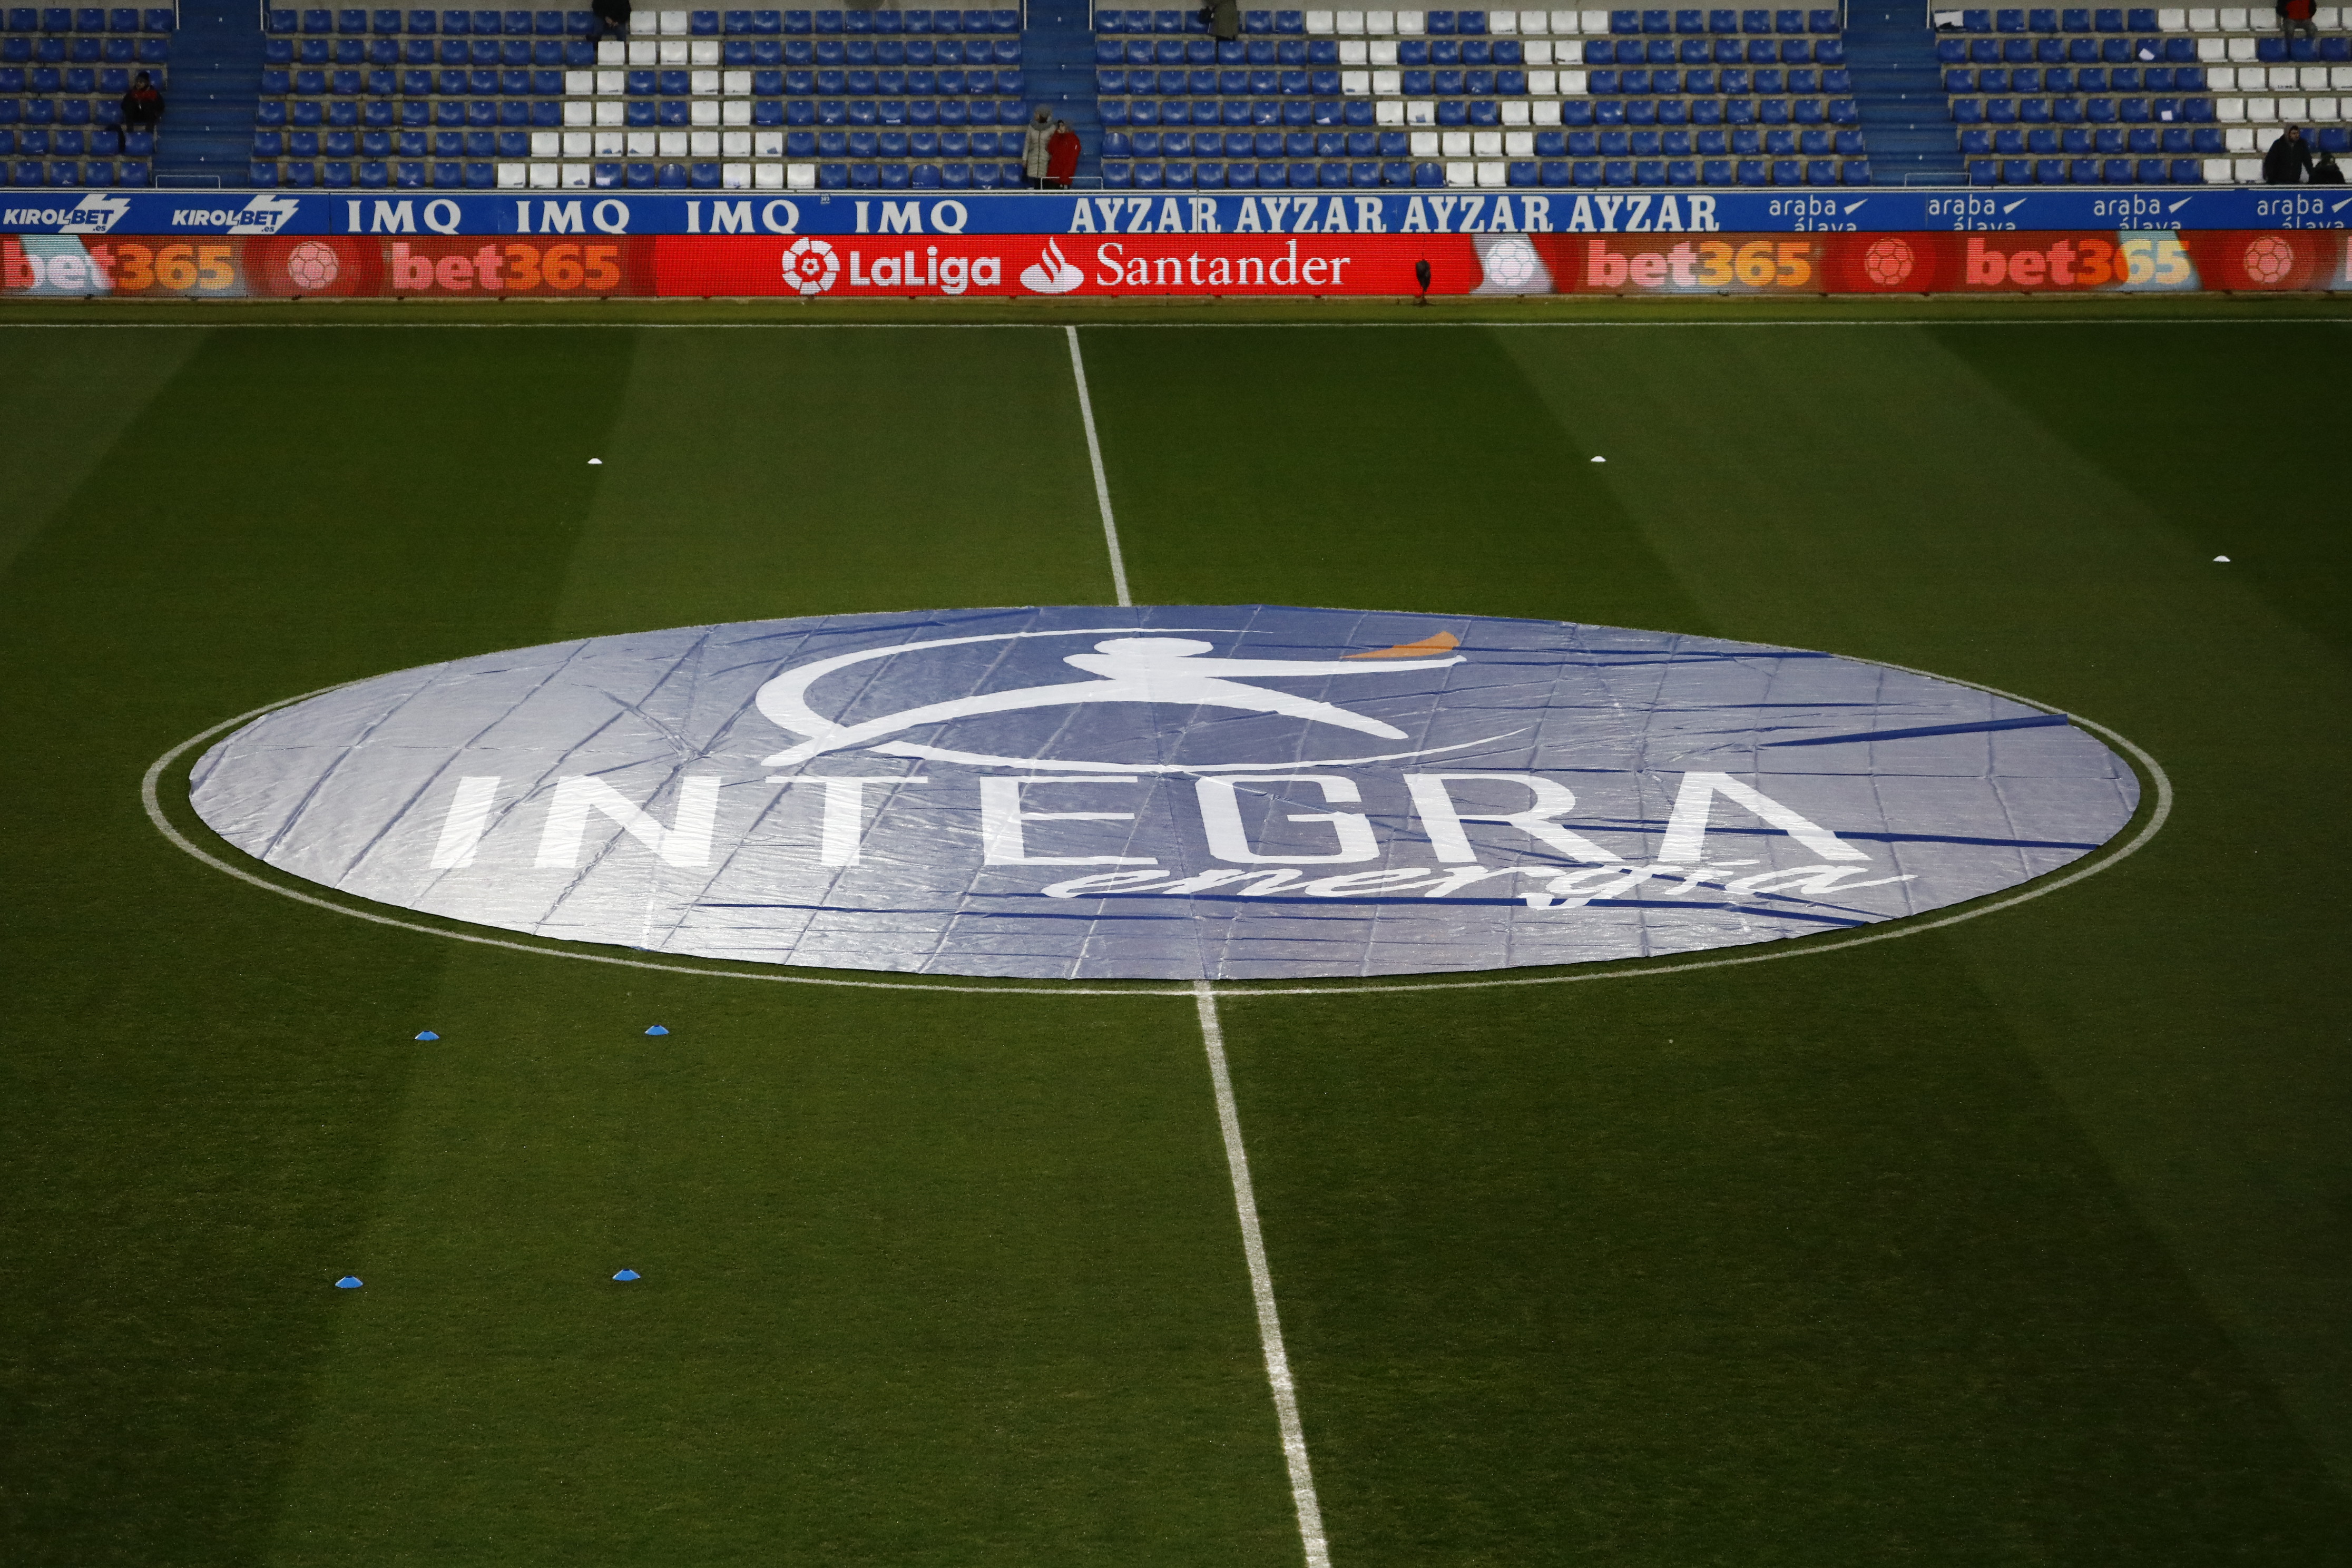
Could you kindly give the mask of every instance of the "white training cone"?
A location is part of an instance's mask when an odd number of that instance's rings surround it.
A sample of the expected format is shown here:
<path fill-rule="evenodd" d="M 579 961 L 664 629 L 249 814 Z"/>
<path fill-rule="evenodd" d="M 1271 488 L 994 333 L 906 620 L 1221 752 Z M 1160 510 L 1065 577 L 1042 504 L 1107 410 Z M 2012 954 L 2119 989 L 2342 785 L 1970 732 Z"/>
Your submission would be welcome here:
<path fill-rule="evenodd" d="M 1604 463 L 1608 460 L 1603 456 L 1595 456 L 1591 458 L 1591 463 Z"/>
<path fill-rule="evenodd" d="M 602 458 L 592 458 L 588 460 L 589 466 L 602 466 Z"/>
<path fill-rule="evenodd" d="M 2227 563 L 2231 561 L 2227 555 L 2218 555 L 2214 558 L 2214 562 L 2218 563 Z"/>

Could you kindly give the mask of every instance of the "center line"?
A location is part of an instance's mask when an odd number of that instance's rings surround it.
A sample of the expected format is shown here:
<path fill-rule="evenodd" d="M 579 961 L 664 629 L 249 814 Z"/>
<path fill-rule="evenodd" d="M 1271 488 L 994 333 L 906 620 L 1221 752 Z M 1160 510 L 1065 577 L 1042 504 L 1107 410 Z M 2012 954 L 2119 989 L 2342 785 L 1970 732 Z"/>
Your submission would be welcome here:
<path fill-rule="evenodd" d="M 1193 987 L 1201 1028 L 1210 1068 L 1250 1277 L 1268 1380 L 1272 1390 L 1307 1568 L 1329 1568 L 1329 1552 L 1317 1497 L 1293 1380 L 1283 1339 L 1213 989 L 1208 981 L 1196 981 Z"/>
<path fill-rule="evenodd" d="M 1077 332 L 1072 325 L 1066 328 L 1071 363 L 1078 397 L 1117 602 L 1121 606 L 1132 605 L 1121 549 L 1107 481 Z"/>

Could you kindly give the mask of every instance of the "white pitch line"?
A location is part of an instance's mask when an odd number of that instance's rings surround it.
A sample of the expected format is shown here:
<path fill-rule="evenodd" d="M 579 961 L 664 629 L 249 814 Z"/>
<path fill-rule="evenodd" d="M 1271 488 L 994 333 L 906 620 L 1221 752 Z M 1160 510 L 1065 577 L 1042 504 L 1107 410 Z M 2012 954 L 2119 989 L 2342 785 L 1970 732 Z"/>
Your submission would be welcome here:
<path fill-rule="evenodd" d="M 1109 494 L 1076 327 L 1068 326 L 1066 331 L 1073 373 L 1081 410 L 1095 487 L 1118 605 L 1132 606 L 1118 534 Z"/>
<path fill-rule="evenodd" d="M 1311 1568 L 1329 1568 L 1330 1559 L 1265 1253 L 1213 987 L 1206 980 L 1192 984 L 1199 1021 L 1211 1075 L 1251 1282 L 1268 1381 L 1271 1387 L 1307 1564 Z"/>

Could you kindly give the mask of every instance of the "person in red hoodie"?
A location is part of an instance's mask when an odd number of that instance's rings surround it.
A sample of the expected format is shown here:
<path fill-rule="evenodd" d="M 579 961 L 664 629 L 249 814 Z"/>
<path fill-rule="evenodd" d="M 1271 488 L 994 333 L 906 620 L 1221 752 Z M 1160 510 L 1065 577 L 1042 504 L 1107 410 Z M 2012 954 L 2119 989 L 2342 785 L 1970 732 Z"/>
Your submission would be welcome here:
<path fill-rule="evenodd" d="M 130 89 L 121 99 L 121 108 L 123 130 L 126 133 L 138 129 L 154 130 L 165 109 L 162 93 L 154 87 L 150 72 L 140 71 Z"/>
<path fill-rule="evenodd" d="M 2278 0 L 2277 10 L 2283 38 L 2290 42 L 2299 30 L 2307 37 L 2316 39 L 2315 0 Z"/>
<path fill-rule="evenodd" d="M 1052 188 L 1068 189 L 1076 174 L 1081 153 L 1080 139 L 1066 121 L 1056 120 L 1047 144 L 1048 162 L 1047 183 Z"/>

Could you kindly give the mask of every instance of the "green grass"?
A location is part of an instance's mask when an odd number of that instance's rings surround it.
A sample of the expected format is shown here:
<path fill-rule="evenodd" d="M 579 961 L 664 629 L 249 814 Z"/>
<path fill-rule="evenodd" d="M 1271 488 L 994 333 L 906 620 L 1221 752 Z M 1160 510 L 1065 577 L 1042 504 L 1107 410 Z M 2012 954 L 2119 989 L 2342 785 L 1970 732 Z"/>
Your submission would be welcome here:
<path fill-rule="evenodd" d="M 842 990 L 570 963 L 349 921 L 229 879 L 173 850 L 143 819 L 137 782 L 155 756 L 221 718 L 335 680 L 559 637 L 755 616 L 1110 597 L 1062 322 L 1077 321 L 1137 599 L 1286 602 L 1592 620 L 1828 648 L 2012 689 L 2114 726 L 2159 757 L 2179 791 L 2174 821 L 2128 863 L 2044 900 L 1910 940 L 1697 973 L 1408 994 L 1225 995 L 1227 1045 L 1336 1564 L 2335 1563 L 2352 1535 L 2352 1182 L 2340 964 L 2347 906 L 2326 847 L 2348 759 L 2340 469 L 2321 436 L 2352 328 L 2219 300 L 2065 325 L 2047 306 L 1838 311 L 1526 311 L 1589 326 L 1467 326 L 1462 309 L 1349 312 L 1412 328 L 1297 326 L 1297 310 L 964 312 L 1008 330 L 857 331 L 852 312 L 743 312 L 845 331 L 690 331 L 717 310 L 544 312 L 531 332 L 431 330 L 482 312 L 151 311 L 190 331 L 0 330 L 0 615 L 15 820 L 1 843 L 11 1006 L 0 1062 L 0 1532 L 26 1564 L 1294 1564 L 1299 1551 L 1199 1037 L 1188 1000 Z"/>

